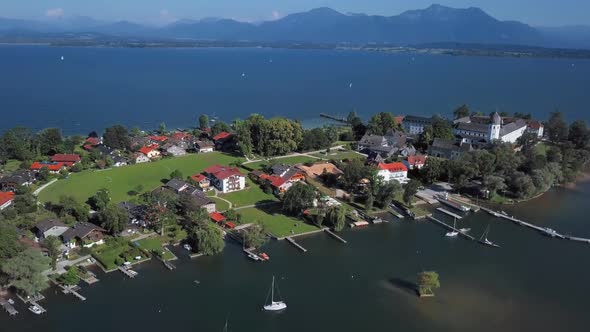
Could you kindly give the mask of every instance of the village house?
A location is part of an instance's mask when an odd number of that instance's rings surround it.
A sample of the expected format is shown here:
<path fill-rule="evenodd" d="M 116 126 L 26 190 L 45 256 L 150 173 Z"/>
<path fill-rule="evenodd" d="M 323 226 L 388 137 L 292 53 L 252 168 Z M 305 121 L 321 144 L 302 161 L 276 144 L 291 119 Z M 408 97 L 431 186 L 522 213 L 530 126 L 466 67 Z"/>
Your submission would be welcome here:
<path fill-rule="evenodd" d="M 231 133 L 225 132 L 221 132 L 213 137 L 214 145 L 215 143 L 215 148 L 218 150 L 224 150 L 231 141 L 233 138 L 233 134 Z"/>
<path fill-rule="evenodd" d="M 192 176 L 191 177 L 192 180 L 194 180 L 198 187 L 202 189 L 200 190 L 206 191 L 210 189 L 210 180 L 204 175 L 199 173 Z"/>
<path fill-rule="evenodd" d="M 90 223 L 86 222 L 77 223 L 77 224 L 70 228 L 62 234 L 62 238 L 64 243 L 70 248 L 75 248 L 79 246 L 86 248 L 90 248 L 96 245 L 104 244 L 104 239 L 107 231 L 100 227 Z"/>
<path fill-rule="evenodd" d="M 56 154 L 51 157 L 51 161 L 54 162 L 61 162 L 71 164 L 70 166 L 75 164 L 81 161 L 81 159 L 79 155 L 75 154 Z"/>
<path fill-rule="evenodd" d="M 22 186 L 30 186 L 35 182 L 36 178 L 34 173 L 28 170 L 17 170 L 10 175 L 6 176 L 0 178 L 0 191 L 14 191 L 18 188 Z"/>
<path fill-rule="evenodd" d="M 411 115 L 408 115 L 403 118 L 402 122 L 402 126 L 407 134 L 412 135 L 418 135 L 423 133 L 425 127 L 432 125 L 433 119 L 428 117 L 415 116 Z"/>
<path fill-rule="evenodd" d="M 407 176 L 408 169 L 403 163 L 399 162 L 394 162 L 392 163 L 381 163 L 377 165 L 378 171 L 377 176 L 381 177 L 383 182 L 388 183 L 394 180 L 399 182 L 401 184 L 406 184 L 409 180 Z"/>
<path fill-rule="evenodd" d="M 7 191 L 9 192 L 0 192 L 0 211 L 1 211 L 9 207 L 13 202 L 15 194 L 13 192 Z"/>
<path fill-rule="evenodd" d="M 543 138 L 544 134 L 544 125 L 539 121 L 533 120 L 529 120 L 527 123 L 527 132 L 536 135 L 539 139 Z"/>
<path fill-rule="evenodd" d="M 200 140 L 195 142 L 195 149 L 196 149 L 198 153 L 202 153 L 213 152 L 215 147 L 214 143 L 206 141 L 202 141 Z"/>
<path fill-rule="evenodd" d="M 148 224 L 145 218 L 147 208 L 143 205 L 139 205 L 129 202 L 122 202 L 118 204 L 119 208 L 123 209 L 127 212 L 128 216 L 128 221 L 124 228 L 119 235 L 124 236 L 129 236 L 136 233 L 140 232 L 143 228 L 147 227 Z"/>
<path fill-rule="evenodd" d="M 403 161 L 404 165 L 410 170 L 417 169 L 421 169 L 425 166 L 426 160 L 427 157 L 423 155 L 413 155 L 415 156 L 410 156 L 406 158 L 408 159 Z"/>
<path fill-rule="evenodd" d="M 115 156 L 111 159 L 113 159 L 113 166 L 116 167 L 120 167 L 128 165 L 129 161 L 128 159 L 120 156 Z"/>
<path fill-rule="evenodd" d="M 150 161 L 150 159 L 145 155 L 141 153 L 136 153 L 132 155 L 132 160 L 133 160 L 135 164 L 145 163 Z"/>
<path fill-rule="evenodd" d="M 183 181 L 176 179 L 171 179 L 166 183 L 166 187 L 170 188 L 171 189 L 178 194 L 188 189 L 189 188 L 189 184 Z"/>
<path fill-rule="evenodd" d="M 385 158 L 388 158 L 392 156 L 402 149 L 406 147 L 407 140 L 405 134 L 397 130 L 389 129 L 386 134 L 382 136 L 380 135 L 365 134 L 358 143 L 358 151 L 366 154 L 377 153 Z"/>
<path fill-rule="evenodd" d="M 241 190 L 245 189 L 245 176 L 241 173 L 237 167 L 233 167 L 217 165 L 209 167 L 204 170 L 205 175 L 210 179 L 212 185 L 220 191 L 224 193 Z"/>
<path fill-rule="evenodd" d="M 466 153 L 474 150 L 472 144 L 463 142 L 458 142 L 455 140 L 448 140 L 437 138 L 435 138 L 432 144 L 429 148 L 429 154 L 430 156 L 448 159 L 455 160 L 453 159 L 458 159 Z"/>
<path fill-rule="evenodd" d="M 131 137 L 130 142 L 131 147 L 137 147 L 146 146 L 152 143 L 152 141 L 147 137 L 139 136 L 135 136 L 137 137 Z"/>
<path fill-rule="evenodd" d="M 159 151 L 152 147 L 145 146 L 140 149 L 139 148 L 139 152 L 143 154 L 151 160 L 152 159 L 160 158 L 161 154 Z"/>
<path fill-rule="evenodd" d="M 70 163 L 58 162 L 35 162 L 31 165 L 30 169 L 34 171 L 39 171 L 43 168 L 47 168 L 47 169 L 51 174 L 55 174 L 59 173 L 62 169 L 66 169 L 67 167 L 72 165 L 67 165 Z"/>
<path fill-rule="evenodd" d="M 277 164 L 279 165 L 274 165 L 271 169 L 273 174 L 269 175 L 264 173 L 254 173 L 253 171 L 253 176 L 258 177 L 261 181 L 265 181 L 270 184 L 272 188 L 275 195 L 280 195 L 287 191 L 294 183 L 306 180 L 305 179 L 305 175 L 300 171 L 298 169 L 288 165 Z"/>
<path fill-rule="evenodd" d="M 153 136 L 148 136 L 148 137 L 152 144 L 161 144 L 167 141 L 168 139 L 168 137 L 167 136 L 155 135 L 151 135 Z"/>
<path fill-rule="evenodd" d="M 55 219 L 46 219 L 37 223 L 34 228 L 34 232 L 36 236 L 37 241 L 40 241 L 50 236 L 58 237 L 62 235 L 70 228 L 59 220 Z"/>
<path fill-rule="evenodd" d="M 186 150 L 176 145 L 172 145 L 166 149 L 166 153 L 175 157 L 178 157 L 183 156 L 187 154 Z"/>
<path fill-rule="evenodd" d="M 193 135 L 189 133 L 185 132 L 174 132 L 170 137 L 171 140 L 178 141 L 190 141 L 193 137 Z"/>
<path fill-rule="evenodd" d="M 200 208 L 205 209 L 208 213 L 212 213 L 216 211 L 216 204 L 212 199 L 208 197 L 201 191 L 196 190 L 191 193 L 192 198 L 197 204 Z"/>
<path fill-rule="evenodd" d="M 116 151 L 116 150 L 109 147 L 103 144 L 99 144 L 95 146 L 94 149 L 99 152 L 100 155 L 104 157 L 108 156 L 112 156 L 115 155 Z"/>
<path fill-rule="evenodd" d="M 102 140 L 100 138 L 96 137 L 88 137 L 85 142 L 85 145 L 94 146 L 95 146 L 102 143 Z"/>
<path fill-rule="evenodd" d="M 326 172 L 327 174 L 331 174 L 338 177 L 344 173 L 333 164 L 328 162 L 324 163 L 319 163 L 311 165 L 312 166 L 299 165 L 298 168 L 305 172 L 306 176 L 312 178 L 312 179 L 320 176 Z"/>

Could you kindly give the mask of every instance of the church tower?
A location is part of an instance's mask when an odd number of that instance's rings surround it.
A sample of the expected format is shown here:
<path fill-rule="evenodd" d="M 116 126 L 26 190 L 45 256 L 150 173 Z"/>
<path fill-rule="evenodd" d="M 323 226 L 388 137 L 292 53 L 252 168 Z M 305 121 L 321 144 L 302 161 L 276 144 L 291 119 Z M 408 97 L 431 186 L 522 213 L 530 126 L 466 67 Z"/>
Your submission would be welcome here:
<path fill-rule="evenodd" d="M 502 119 L 498 113 L 499 112 L 494 112 L 494 113 L 491 117 L 491 123 L 489 127 L 489 141 L 491 142 L 495 140 L 499 140 L 500 138 L 500 132 L 502 123 Z"/>

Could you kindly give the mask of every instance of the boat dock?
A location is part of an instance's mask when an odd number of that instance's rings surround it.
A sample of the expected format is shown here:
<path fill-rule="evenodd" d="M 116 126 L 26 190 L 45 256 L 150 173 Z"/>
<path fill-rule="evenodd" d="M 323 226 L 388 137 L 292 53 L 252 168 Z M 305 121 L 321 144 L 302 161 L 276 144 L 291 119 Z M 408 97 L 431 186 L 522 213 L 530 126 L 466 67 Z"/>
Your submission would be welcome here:
<path fill-rule="evenodd" d="M 441 207 L 440 206 L 437 210 L 450 216 L 458 219 L 462 219 L 463 217 L 454 213 L 451 212 Z"/>
<path fill-rule="evenodd" d="M 307 249 L 306 249 L 296 242 L 293 238 L 289 237 L 284 238 L 300 250 L 304 252 L 307 252 Z"/>
<path fill-rule="evenodd" d="M 9 316 L 13 316 L 17 314 L 18 314 L 18 312 L 14 307 L 14 306 L 9 303 L 8 302 L 8 301 L 2 298 L 0 298 L 0 304 L 9 315 Z"/>
<path fill-rule="evenodd" d="M 328 118 L 329 119 L 340 122 L 348 124 L 348 120 L 346 118 L 342 117 L 335 116 L 328 114 L 324 113 L 320 113 L 320 117 Z"/>
<path fill-rule="evenodd" d="M 82 278 L 80 279 L 89 285 L 91 285 L 97 282 L 99 282 L 99 280 L 94 273 L 93 273 L 89 271 L 86 273 L 89 275 L 84 278 Z"/>
<path fill-rule="evenodd" d="M 41 313 L 45 313 L 48 311 L 36 302 L 37 301 L 32 300 L 28 302 L 30 303 L 30 304 L 39 308 L 41 312 Z"/>
<path fill-rule="evenodd" d="M 333 237 L 341 242 L 346 244 L 347 242 L 347 241 L 335 233 L 331 231 L 332 230 L 326 228 L 325 231 L 327 233 Z"/>
<path fill-rule="evenodd" d="M 154 255 L 157 259 L 163 263 L 163 265 L 169 270 L 173 270 L 177 267 L 170 262 L 157 255 Z"/>
<path fill-rule="evenodd" d="M 86 298 L 77 292 L 80 288 L 77 286 L 67 286 L 63 285 L 52 279 L 51 278 L 51 282 L 57 286 L 62 289 L 62 293 L 65 294 L 71 294 L 76 297 L 82 301 L 86 301 Z"/>
<path fill-rule="evenodd" d="M 465 237 L 470 240 L 475 241 L 476 239 L 472 236 L 455 228 L 454 227 L 439 220 L 431 216 L 428 216 L 427 218 L 444 227 L 448 229 L 459 233 L 459 235 L 461 235 Z"/>
<path fill-rule="evenodd" d="M 132 279 L 137 275 L 137 273 L 133 271 L 135 273 L 133 273 L 129 270 L 122 267 L 118 267 L 118 271 L 119 270 L 128 277 Z"/>
<path fill-rule="evenodd" d="M 395 209 L 391 208 L 389 211 L 391 214 L 400 219 L 402 219 L 405 217 L 397 211 Z"/>
<path fill-rule="evenodd" d="M 549 228 L 537 226 L 523 221 L 508 215 L 501 213 L 482 207 L 481 209 L 496 217 L 509 220 L 519 225 L 531 228 L 536 230 L 546 235 L 563 239 L 567 239 L 565 236 Z M 578 242 L 579 241 L 586 242 L 586 241 L 590 242 L 590 239 L 576 238 Z M 571 237 L 568 238 L 571 239 Z"/>

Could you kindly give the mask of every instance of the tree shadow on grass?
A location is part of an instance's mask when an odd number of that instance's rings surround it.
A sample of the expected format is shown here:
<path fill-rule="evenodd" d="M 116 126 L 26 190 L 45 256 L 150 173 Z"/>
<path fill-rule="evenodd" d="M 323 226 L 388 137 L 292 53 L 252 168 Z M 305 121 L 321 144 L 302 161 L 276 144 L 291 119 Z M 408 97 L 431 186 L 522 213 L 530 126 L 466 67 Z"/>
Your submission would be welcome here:
<path fill-rule="evenodd" d="M 396 288 L 401 290 L 411 295 L 419 295 L 419 289 L 418 285 L 413 282 L 401 278 L 396 277 L 392 278 L 391 278 L 387 281 Z"/>

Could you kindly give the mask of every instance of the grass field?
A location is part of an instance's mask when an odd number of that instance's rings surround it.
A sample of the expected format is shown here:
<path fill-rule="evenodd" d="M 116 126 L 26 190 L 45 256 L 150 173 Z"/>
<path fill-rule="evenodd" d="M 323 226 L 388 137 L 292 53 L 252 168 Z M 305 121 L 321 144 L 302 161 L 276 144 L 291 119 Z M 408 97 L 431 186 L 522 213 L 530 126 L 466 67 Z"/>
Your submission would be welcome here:
<path fill-rule="evenodd" d="M 137 241 L 139 247 L 153 253 L 154 252 L 160 253 L 162 258 L 165 260 L 171 260 L 176 258 L 167 248 L 163 248 L 163 244 L 168 240 L 167 238 L 157 237 L 151 237 L 153 238 L 148 238 Z"/>
<path fill-rule="evenodd" d="M 266 194 L 258 185 L 254 183 L 246 176 L 246 183 L 249 185 L 246 189 L 226 194 L 222 194 L 218 196 L 231 201 L 234 208 L 237 207 L 252 205 L 262 201 L 277 201 L 277 199 L 274 195 L 270 194 Z"/>
<path fill-rule="evenodd" d="M 4 173 L 8 174 L 13 172 L 19 169 L 21 162 L 17 160 L 8 160 L 6 164 L 2 166 L 0 166 L 0 173 Z"/>
<path fill-rule="evenodd" d="M 340 160 L 351 159 L 349 160 L 356 159 L 363 159 L 367 158 L 353 151 L 335 151 L 326 154 L 321 152 L 319 153 L 311 154 L 314 156 L 328 160 Z"/>
<path fill-rule="evenodd" d="M 141 256 L 143 260 L 147 256 L 137 248 L 131 246 L 127 240 L 121 238 L 116 240 L 110 240 L 105 244 L 92 249 L 92 256 L 104 266 L 106 270 L 111 270 L 116 269 L 119 264 L 125 261 L 134 262 L 136 256 Z"/>
<path fill-rule="evenodd" d="M 216 203 L 216 207 L 217 211 L 225 211 L 229 209 L 229 204 L 226 202 L 216 197 L 209 197 Z"/>
<path fill-rule="evenodd" d="M 249 223 L 256 222 L 264 225 L 267 230 L 276 237 L 283 237 L 295 234 L 298 234 L 318 230 L 318 227 L 308 224 L 297 218 L 287 216 L 281 213 L 279 205 L 274 206 L 268 206 L 261 208 L 247 208 L 238 211 L 242 214 L 242 223 Z"/>
<path fill-rule="evenodd" d="M 193 154 L 182 157 L 166 159 L 149 163 L 128 166 L 101 171 L 88 170 L 77 174 L 71 174 L 66 180 L 60 180 L 42 191 L 39 196 L 40 202 L 58 202 L 60 195 L 71 195 L 81 202 L 84 202 L 102 188 L 107 188 L 110 192 L 111 198 L 115 203 L 125 201 L 131 197 L 126 193 L 141 184 L 145 191 L 150 191 L 162 185 L 164 180 L 168 179 L 170 173 L 176 169 L 180 170 L 185 177 L 200 172 L 205 168 L 214 164 L 221 164 L 226 165 L 237 160 L 241 162 L 239 158 L 225 154 L 215 152 L 203 154 Z"/>
<path fill-rule="evenodd" d="M 306 156 L 294 156 L 290 157 L 280 158 L 274 159 L 276 163 L 280 164 L 293 165 L 301 163 L 310 162 L 315 162 L 319 161 L 318 159 Z M 270 162 L 265 160 L 266 161 L 259 161 L 259 162 L 244 164 L 250 168 L 259 170 L 270 164 Z"/>

